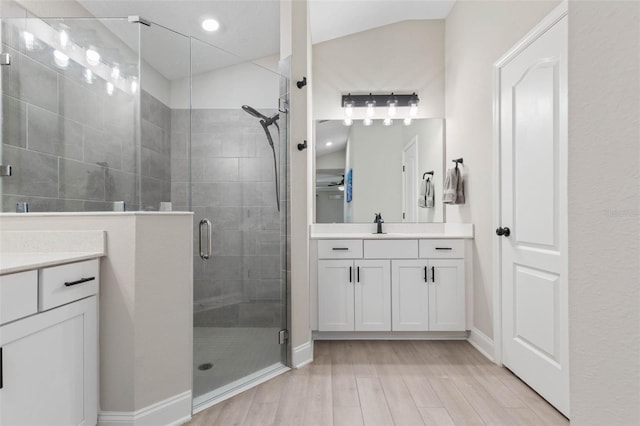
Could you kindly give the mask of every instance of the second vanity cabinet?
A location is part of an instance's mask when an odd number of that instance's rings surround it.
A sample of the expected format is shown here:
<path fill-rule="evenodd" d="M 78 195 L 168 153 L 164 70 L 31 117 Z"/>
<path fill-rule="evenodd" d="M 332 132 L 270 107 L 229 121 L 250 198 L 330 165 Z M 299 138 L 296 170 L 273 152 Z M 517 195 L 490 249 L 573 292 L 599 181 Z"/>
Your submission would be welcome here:
<path fill-rule="evenodd" d="M 318 331 L 462 331 L 466 329 L 465 312 L 464 241 L 451 239 L 417 240 L 318 240 Z"/>

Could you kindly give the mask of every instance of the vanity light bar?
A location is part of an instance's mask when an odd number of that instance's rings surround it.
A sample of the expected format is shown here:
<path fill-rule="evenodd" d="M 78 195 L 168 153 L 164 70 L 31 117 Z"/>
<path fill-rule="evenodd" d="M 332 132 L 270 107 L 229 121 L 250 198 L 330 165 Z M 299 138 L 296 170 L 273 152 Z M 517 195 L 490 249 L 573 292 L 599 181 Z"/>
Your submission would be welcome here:
<path fill-rule="evenodd" d="M 367 107 L 371 100 L 375 101 L 375 106 L 387 108 L 388 102 L 396 100 L 395 107 L 417 106 L 419 99 L 418 95 L 415 92 L 411 94 L 398 94 L 394 93 L 386 94 L 374 94 L 370 93 L 366 94 L 351 94 L 351 93 L 341 96 L 341 107 L 358 108 L 363 108 Z"/>

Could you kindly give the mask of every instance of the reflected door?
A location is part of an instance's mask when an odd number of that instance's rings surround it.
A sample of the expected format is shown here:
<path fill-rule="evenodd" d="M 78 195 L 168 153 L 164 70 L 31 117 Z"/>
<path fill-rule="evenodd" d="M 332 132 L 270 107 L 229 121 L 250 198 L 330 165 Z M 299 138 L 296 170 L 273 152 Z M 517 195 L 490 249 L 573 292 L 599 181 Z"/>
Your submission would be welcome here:
<path fill-rule="evenodd" d="M 503 357 L 504 364 L 564 414 L 569 415 L 567 260 L 567 194 L 566 190 L 567 162 L 567 18 L 565 17 L 514 57 L 500 72 L 500 121 L 502 194 L 501 226 L 510 230 L 499 229 L 502 252 L 502 271 Z"/>

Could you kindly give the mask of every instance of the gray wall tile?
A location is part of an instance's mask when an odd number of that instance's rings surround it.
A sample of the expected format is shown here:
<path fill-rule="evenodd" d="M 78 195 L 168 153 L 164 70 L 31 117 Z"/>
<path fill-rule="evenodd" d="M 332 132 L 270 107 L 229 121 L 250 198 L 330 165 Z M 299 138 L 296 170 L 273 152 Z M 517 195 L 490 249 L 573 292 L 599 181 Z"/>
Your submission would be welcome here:
<path fill-rule="evenodd" d="M 118 170 L 122 169 L 122 156 L 123 152 L 122 145 L 122 140 L 115 135 L 84 126 L 84 162 L 89 163 L 96 164 Z"/>
<path fill-rule="evenodd" d="M 100 98 L 105 98 L 96 93 L 83 87 L 82 85 L 60 76 L 59 81 L 60 88 L 59 93 L 59 113 L 66 118 L 97 128 L 102 128 L 104 123 L 103 113 L 105 100 Z"/>
<path fill-rule="evenodd" d="M 27 117 L 26 104 L 20 100 L 4 95 L 2 97 L 2 109 L 3 113 L 2 128 L 2 143 L 8 145 L 24 148 L 26 148 L 26 135 L 27 137 L 26 127 Z"/>
<path fill-rule="evenodd" d="M 29 150 L 37 151 L 71 159 L 82 161 L 83 157 L 83 137 L 82 126 L 78 123 L 67 119 L 57 114 L 33 105 L 28 105 L 28 132 L 27 145 Z"/>
<path fill-rule="evenodd" d="M 58 198 L 58 161 L 56 157 L 10 146 L 3 146 L 3 163 L 13 165 L 13 174 L 11 177 L 3 178 L 3 188 L 4 194 L 31 196 L 38 196 L 54 198 Z"/>
<path fill-rule="evenodd" d="M 9 52 L 12 56 L 12 65 L 3 68 L 2 88 L 4 93 L 13 97 L 24 101 L 47 109 L 53 112 L 58 112 L 58 86 L 57 73 L 10 48 Z"/>
<path fill-rule="evenodd" d="M 90 201 L 105 201 L 105 168 L 100 166 L 80 162 L 66 159 L 60 158 L 59 163 L 59 192 L 60 198 L 67 199 L 74 199 Z"/>

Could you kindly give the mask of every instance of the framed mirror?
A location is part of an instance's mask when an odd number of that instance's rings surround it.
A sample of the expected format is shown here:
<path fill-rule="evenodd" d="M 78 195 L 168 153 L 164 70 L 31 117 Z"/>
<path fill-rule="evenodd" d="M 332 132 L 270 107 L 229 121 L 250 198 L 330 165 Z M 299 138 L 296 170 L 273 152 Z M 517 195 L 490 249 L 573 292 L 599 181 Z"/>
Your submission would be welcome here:
<path fill-rule="evenodd" d="M 315 154 L 316 194 L 315 223 L 362 223 L 373 222 L 375 213 L 381 213 L 385 222 L 443 222 L 442 190 L 444 174 L 444 119 L 414 119 L 407 123 L 402 120 L 395 120 L 389 125 L 384 125 L 382 120 L 375 120 L 367 126 L 362 120 L 354 120 L 352 126 L 345 126 L 342 120 L 316 120 L 316 150 Z M 425 195 L 431 198 L 432 202 L 425 202 Z M 432 196 L 427 191 L 431 185 Z"/>

